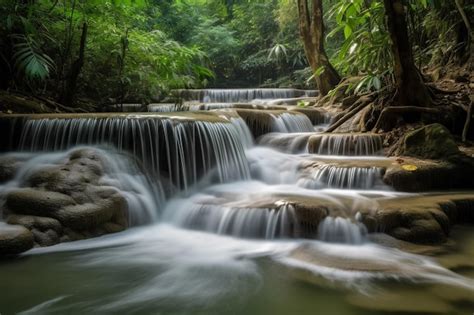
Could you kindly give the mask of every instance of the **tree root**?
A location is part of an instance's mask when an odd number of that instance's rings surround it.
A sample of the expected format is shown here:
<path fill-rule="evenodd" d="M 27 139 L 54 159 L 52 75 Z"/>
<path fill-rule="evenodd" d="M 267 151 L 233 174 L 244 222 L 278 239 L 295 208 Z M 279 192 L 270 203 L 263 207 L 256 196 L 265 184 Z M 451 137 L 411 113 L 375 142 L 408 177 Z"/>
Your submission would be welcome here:
<path fill-rule="evenodd" d="M 391 116 L 395 114 L 412 113 L 420 113 L 437 114 L 441 111 L 438 109 L 426 107 L 408 106 L 390 106 L 392 107 L 387 107 L 383 109 L 373 129 L 376 131 L 382 129 L 386 122 Z"/>
<path fill-rule="evenodd" d="M 374 94 L 373 93 L 371 94 L 365 95 L 359 98 L 359 100 L 357 101 L 346 110 L 346 114 L 345 114 L 328 128 L 325 132 L 332 132 L 335 130 L 358 113 L 370 104 L 372 103 Z"/>

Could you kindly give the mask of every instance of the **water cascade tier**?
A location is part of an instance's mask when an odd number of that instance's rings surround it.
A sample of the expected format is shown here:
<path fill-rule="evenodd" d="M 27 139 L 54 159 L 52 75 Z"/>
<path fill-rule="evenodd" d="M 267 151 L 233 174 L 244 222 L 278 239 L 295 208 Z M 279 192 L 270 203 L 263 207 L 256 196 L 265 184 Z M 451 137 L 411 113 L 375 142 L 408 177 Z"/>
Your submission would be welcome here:
<path fill-rule="evenodd" d="M 263 99 L 267 100 L 274 99 L 286 99 L 300 97 L 304 96 L 311 97 L 317 96 L 317 91 L 311 90 L 283 89 L 204 89 L 202 90 L 178 90 L 174 92 L 178 97 L 184 100 L 191 101 L 196 101 L 208 103 L 214 103 L 219 102 L 223 103 L 240 102 L 249 102 L 254 100 Z"/>
<path fill-rule="evenodd" d="M 302 188 L 295 188 L 291 189 L 285 185 L 270 185 L 260 182 L 247 182 L 245 187 L 238 184 L 230 184 L 210 187 L 204 191 L 185 199 L 176 199 L 170 202 L 165 210 L 164 220 L 183 227 L 245 238 L 269 239 L 284 238 L 319 238 L 324 241 L 360 244 L 365 238 L 367 231 L 362 223 L 355 221 L 358 208 L 370 209 L 374 207 L 376 203 L 370 199 L 378 195 L 368 193 L 364 194 L 350 193 L 350 197 L 346 194 L 335 191 L 313 191 Z M 328 218 L 342 218 L 335 221 Z"/>
<path fill-rule="evenodd" d="M 382 136 L 375 134 L 339 134 L 324 134 L 312 136 L 308 140 L 308 151 L 311 153 L 325 155 L 363 156 L 378 155 L 382 154 Z"/>
<path fill-rule="evenodd" d="M 310 119 L 304 114 L 294 111 L 259 110 L 237 109 L 236 112 L 246 123 L 255 138 L 259 137 L 270 132 L 282 132 L 286 133 L 305 132 L 309 132 L 314 131 L 314 127 L 312 124 Z"/>
<path fill-rule="evenodd" d="M 99 145 L 112 146 L 120 151 L 129 152 L 139 160 L 148 173 L 167 179 L 170 185 L 179 189 L 186 189 L 195 184 L 205 176 L 210 176 L 219 183 L 235 179 L 243 179 L 248 177 L 248 169 L 240 134 L 232 122 L 239 124 L 239 118 L 209 113 L 141 114 L 92 114 L 70 115 L 20 115 L 1 120 L 0 125 L 6 137 L 1 140 L 13 140 L 9 143 L 3 143 L 4 149 L 28 151 L 45 151 L 62 150 L 81 145 Z"/>

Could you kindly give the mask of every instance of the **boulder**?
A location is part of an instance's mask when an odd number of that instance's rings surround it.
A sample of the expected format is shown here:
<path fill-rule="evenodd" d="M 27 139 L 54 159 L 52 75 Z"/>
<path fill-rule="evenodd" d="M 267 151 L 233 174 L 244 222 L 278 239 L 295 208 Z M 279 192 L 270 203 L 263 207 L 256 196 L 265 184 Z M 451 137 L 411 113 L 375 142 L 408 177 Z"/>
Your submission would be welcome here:
<path fill-rule="evenodd" d="M 8 223 L 20 225 L 29 230 L 31 238 L 36 246 L 50 246 L 60 242 L 83 239 L 121 231 L 128 226 L 127 210 L 127 202 L 117 188 L 111 187 L 109 182 L 104 176 L 105 161 L 99 151 L 91 149 L 80 149 L 74 151 L 61 163 L 36 170 L 23 179 L 24 183 L 32 187 L 13 189 L 6 194 L 3 215 Z"/>
<path fill-rule="evenodd" d="M 20 164 L 16 159 L 10 156 L 4 156 L 0 157 L 0 183 L 2 183 L 10 180 L 13 179 L 16 172 Z"/>
<path fill-rule="evenodd" d="M 437 123 L 428 125 L 410 132 L 402 139 L 396 151 L 396 155 L 416 157 L 426 159 L 441 159 L 445 160 L 457 156 L 461 154 L 457 145 L 453 137 L 447 128 L 440 124 Z"/>
<path fill-rule="evenodd" d="M 21 253 L 28 250 L 32 248 L 34 244 L 34 240 L 33 235 L 28 229 L 22 226 L 16 225 L 10 225 L 0 222 L 0 257 L 8 255 L 13 255 Z"/>
<path fill-rule="evenodd" d="M 50 217 L 54 215 L 54 213 L 64 207 L 74 205 L 75 203 L 71 197 L 61 193 L 50 191 L 38 190 L 29 188 L 25 188 L 12 191 L 7 194 L 6 200 L 6 204 L 5 204 L 9 211 L 18 214 L 42 216 Z"/>
<path fill-rule="evenodd" d="M 474 194 L 460 194 L 438 195 L 421 195 L 378 200 L 377 210 L 361 209 L 362 221 L 368 228 L 370 232 L 382 232 L 401 240 L 421 244 L 437 244 L 446 241 L 449 235 L 452 225 L 459 223 L 474 223 Z"/>
<path fill-rule="evenodd" d="M 124 198 L 117 194 L 112 197 L 95 203 L 89 203 L 78 205 L 67 206 L 62 208 L 53 214 L 51 215 L 61 222 L 65 226 L 77 230 L 87 230 L 96 228 L 107 222 L 113 222 L 125 225 L 126 202 Z"/>
<path fill-rule="evenodd" d="M 387 169 L 382 180 L 388 185 L 399 191 L 416 192 L 439 190 L 472 188 L 474 175 L 474 159 L 466 156 L 459 156 L 454 160 L 446 161 L 424 160 L 407 157 L 398 157 Z"/>
<path fill-rule="evenodd" d="M 45 231 L 52 230 L 58 233 L 62 233 L 63 228 L 60 222 L 54 218 L 48 217 L 33 216 L 23 215 L 11 215 L 7 217 L 7 223 L 12 224 L 21 225 L 31 230 L 34 229 L 41 231 Z"/>

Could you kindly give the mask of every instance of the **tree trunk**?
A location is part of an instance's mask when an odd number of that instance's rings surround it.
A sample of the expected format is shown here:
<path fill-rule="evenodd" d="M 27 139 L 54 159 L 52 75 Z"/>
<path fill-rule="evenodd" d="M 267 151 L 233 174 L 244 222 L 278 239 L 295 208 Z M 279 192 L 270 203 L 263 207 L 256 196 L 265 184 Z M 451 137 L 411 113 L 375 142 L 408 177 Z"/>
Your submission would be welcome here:
<path fill-rule="evenodd" d="M 431 98 L 427 87 L 425 85 L 421 73 L 415 65 L 412 49 L 409 39 L 404 6 L 402 0 L 384 0 L 388 28 L 392 43 L 392 49 L 394 60 L 394 74 L 396 83 L 397 93 L 395 100 L 399 103 L 396 105 L 409 106 L 429 106 L 431 103 Z"/>
<path fill-rule="evenodd" d="M 299 24 L 300 34 L 304 44 L 305 53 L 311 68 L 315 76 L 316 83 L 321 95 L 323 96 L 327 95 L 329 91 L 335 88 L 340 81 L 340 76 L 329 61 L 324 46 L 324 26 L 322 0 L 311 0 L 312 4 L 311 9 L 307 0 L 298 0 Z"/>
<path fill-rule="evenodd" d="M 469 40 L 469 57 L 467 62 L 468 70 L 473 72 L 474 68 L 474 33 L 471 26 L 470 22 L 466 14 L 462 4 L 460 0 L 455 0 L 455 3 L 458 10 L 462 18 L 466 28 L 468 32 Z"/>
<path fill-rule="evenodd" d="M 61 103 L 68 106 L 72 104 L 74 99 L 75 94 L 77 85 L 78 77 L 82 69 L 84 62 L 84 58 L 86 43 L 88 26 L 86 22 L 84 22 L 82 28 L 82 32 L 80 41 L 79 54 L 78 58 L 74 62 L 71 67 L 69 74 L 67 77 L 67 83 L 62 97 L 61 98 Z"/>

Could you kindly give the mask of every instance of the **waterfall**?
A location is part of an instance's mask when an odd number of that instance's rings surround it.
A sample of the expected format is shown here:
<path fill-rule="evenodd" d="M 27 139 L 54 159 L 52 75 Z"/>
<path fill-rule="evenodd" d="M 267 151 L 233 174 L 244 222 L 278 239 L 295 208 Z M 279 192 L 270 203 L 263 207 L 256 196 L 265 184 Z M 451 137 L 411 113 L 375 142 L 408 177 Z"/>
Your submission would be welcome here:
<path fill-rule="evenodd" d="M 249 102 L 258 99 L 278 99 L 302 97 L 302 96 L 313 97 L 317 95 L 317 91 L 312 90 L 282 89 L 206 89 L 202 90 L 177 90 L 176 94 L 181 98 L 188 101 L 196 101 L 208 103 L 216 103 Z"/>
<path fill-rule="evenodd" d="M 319 224 L 318 231 L 318 239 L 325 242 L 338 243 L 352 244 L 356 245 L 361 244 L 364 242 L 367 231 L 366 227 L 362 224 L 357 222 L 357 223 L 352 222 L 349 218 L 335 217 L 327 217 Z"/>
<path fill-rule="evenodd" d="M 382 138 L 380 135 L 370 134 L 323 134 L 321 135 L 315 135 L 309 138 L 308 143 L 308 148 L 309 152 L 324 155 L 333 155 L 356 156 L 362 156 L 379 155 L 382 150 Z"/>
<path fill-rule="evenodd" d="M 378 184 L 382 185 L 382 174 L 383 168 L 377 167 L 342 167 L 331 165 L 321 165 L 311 174 L 310 178 L 306 178 L 303 182 L 302 186 L 315 189 L 315 188 L 328 187 L 344 189 L 373 189 Z"/>
<path fill-rule="evenodd" d="M 237 179 L 244 179 L 249 177 L 249 171 L 239 134 L 233 124 L 227 119 L 220 118 L 215 115 L 208 114 L 200 117 L 201 121 L 192 119 L 192 116 L 118 115 L 111 116 L 89 115 L 72 116 L 64 115 L 56 115 L 39 119 L 32 119 L 27 116 L 17 121 L 10 135 L 10 139 L 19 138 L 18 144 L 13 145 L 24 151 L 53 151 L 66 149 L 79 145 L 112 145 L 120 151 L 127 151 L 137 157 L 142 163 L 150 176 L 166 178 L 171 186 L 181 189 L 186 189 L 200 181 L 202 177 L 212 173 L 214 179 L 221 183 Z M 19 131 L 19 136 L 15 134 L 14 130 Z"/>
<path fill-rule="evenodd" d="M 254 142 L 254 140 L 249 128 L 243 119 L 239 117 L 231 117 L 230 119 L 232 124 L 234 125 L 239 135 L 239 137 L 245 149 L 247 149 L 253 146 Z"/>
<path fill-rule="evenodd" d="M 307 151 L 307 142 L 312 133 L 294 133 L 290 134 L 278 133 L 269 133 L 259 138 L 258 144 L 264 146 L 271 147 L 283 152 L 292 153 L 302 153 Z"/>
<path fill-rule="evenodd" d="M 311 122 L 307 116 L 301 114 L 297 115 L 288 113 L 283 113 L 279 115 L 272 115 L 273 121 L 273 131 L 278 132 L 284 133 L 288 133 L 309 132 L 314 131 L 314 128 Z"/>
<path fill-rule="evenodd" d="M 288 204 L 283 204 L 276 208 L 251 208 L 237 207 L 229 205 L 196 204 L 184 202 L 170 210 L 172 213 L 168 215 L 173 223 L 186 228 L 202 230 L 219 234 L 249 238 L 272 239 L 290 237 L 294 237 L 297 229 L 297 220 L 294 208 Z"/>
<path fill-rule="evenodd" d="M 178 104 L 152 104 L 148 105 L 148 112 L 167 112 L 188 111 L 212 110 L 232 108 L 236 105 L 232 103 L 221 103 L 203 104 L 199 104 L 187 103 L 182 105 Z"/>

